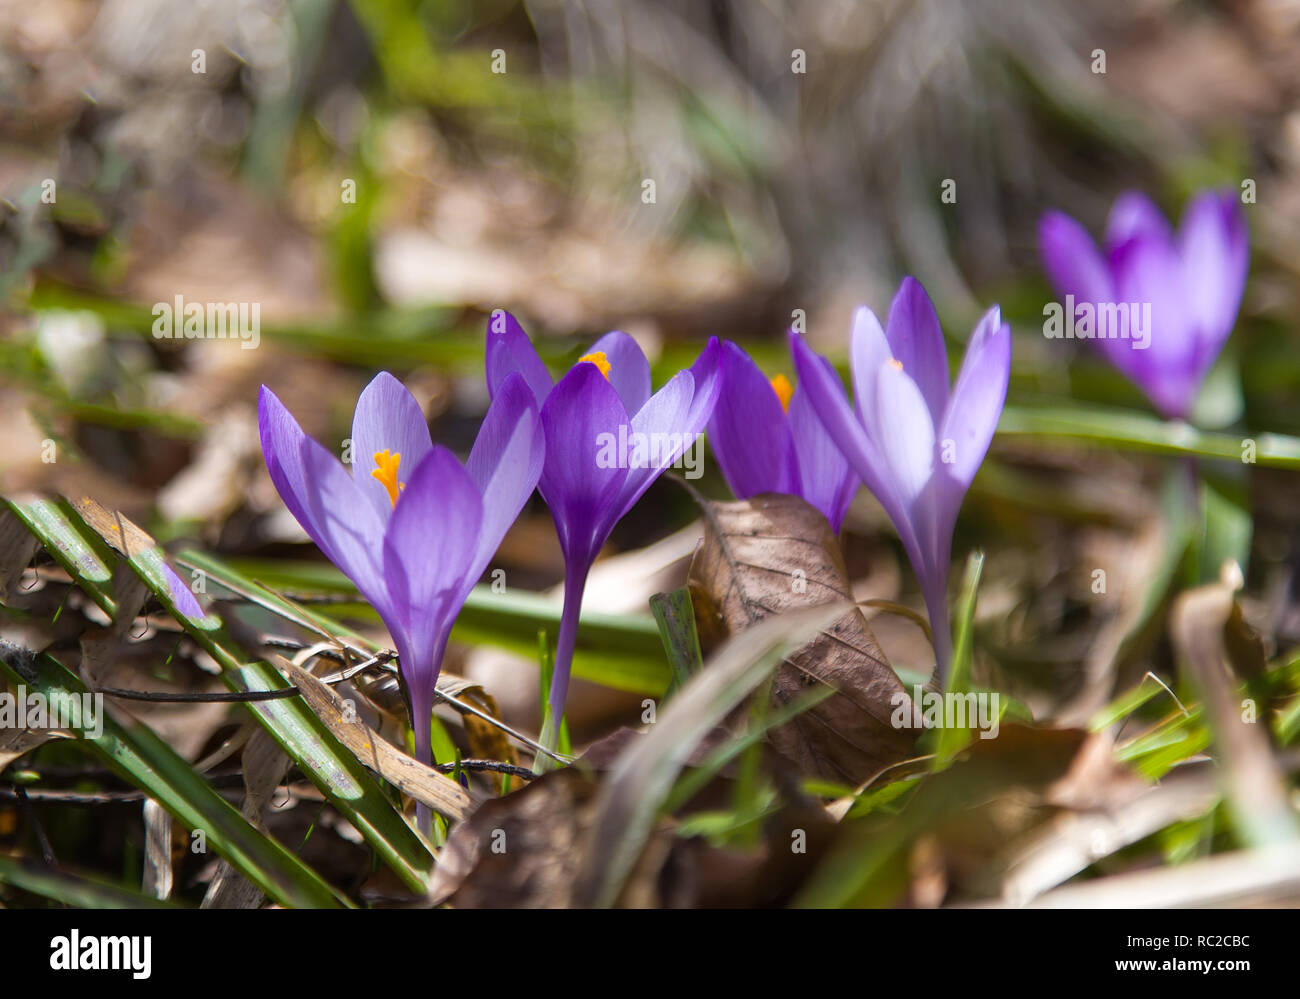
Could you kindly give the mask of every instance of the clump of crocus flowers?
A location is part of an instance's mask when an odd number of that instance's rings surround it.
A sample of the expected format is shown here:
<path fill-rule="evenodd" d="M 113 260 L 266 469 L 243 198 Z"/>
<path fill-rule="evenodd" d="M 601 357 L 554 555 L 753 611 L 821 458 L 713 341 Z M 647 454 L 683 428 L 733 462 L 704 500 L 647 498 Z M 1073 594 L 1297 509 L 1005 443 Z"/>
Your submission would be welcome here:
<path fill-rule="evenodd" d="M 946 350 L 935 311 L 918 283 L 908 278 L 895 298 L 885 330 L 865 307 L 855 317 L 851 346 L 857 412 L 850 408 L 835 370 L 792 333 L 789 339 L 799 386 L 783 375 L 768 381 L 738 346 L 711 339 L 694 364 L 652 392 L 649 362 L 633 338 L 615 331 L 599 339 L 555 382 L 514 317 L 500 310 L 489 319 L 485 368 L 492 402 L 466 464 L 433 442 L 419 405 L 395 377 L 381 372 L 360 395 L 354 416 L 352 470 L 305 433 L 269 388 L 260 391 L 259 424 L 266 465 L 282 498 L 312 540 L 374 606 L 393 638 L 411 707 L 417 757 L 430 763 L 430 721 L 436 680 L 453 621 L 535 486 L 550 507 L 565 560 L 565 588 L 543 746 L 553 748 L 566 696 L 587 574 L 617 522 L 708 427 L 724 476 L 739 497 L 772 490 L 804 496 L 838 530 L 860 479 L 889 512 L 920 580 L 933 627 L 940 674 L 951 657 L 945 586 L 957 508 L 987 449 L 1006 394 L 1010 332 L 993 308 L 977 326 L 955 386 L 949 387 Z"/>

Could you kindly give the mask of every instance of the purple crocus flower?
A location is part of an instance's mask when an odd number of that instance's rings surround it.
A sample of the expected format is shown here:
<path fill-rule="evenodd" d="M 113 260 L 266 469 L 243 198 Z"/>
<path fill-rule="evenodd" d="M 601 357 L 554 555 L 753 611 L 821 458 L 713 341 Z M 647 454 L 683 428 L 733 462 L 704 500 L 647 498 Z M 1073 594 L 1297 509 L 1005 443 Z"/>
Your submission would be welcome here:
<path fill-rule="evenodd" d="M 266 466 L 283 501 L 321 551 L 347 575 L 377 611 L 393 638 L 410 700 L 417 758 L 431 763 L 430 722 L 436 680 L 453 620 L 537 483 L 545 456 L 538 406 L 521 376 L 502 379 L 465 466 L 446 448 L 433 445 L 422 411 L 406 387 L 385 371 L 374 378 L 358 398 L 352 430 L 354 463 L 351 472 L 331 453 L 308 436 L 272 391 L 262 385 L 259 400 L 259 429 Z"/>
<path fill-rule="evenodd" d="M 952 653 L 947 606 L 947 585 L 953 532 L 960 504 L 988 449 L 1005 400 L 1010 368 L 1010 331 L 995 305 L 975 327 L 956 383 L 950 387 L 946 348 L 935 309 L 918 281 L 906 277 L 894 298 L 884 330 L 869 308 L 857 309 L 852 330 L 851 359 L 856 411 L 849 406 L 837 374 L 793 331 L 789 338 L 799 378 L 828 434 L 891 518 L 920 582 L 932 630 L 939 682 L 945 679 Z"/>
<path fill-rule="evenodd" d="M 708 424 L 717 396 L 718 341 L 714 337 L 691 368 L 678 373 L 652 395 L 649 363 L 637 343 L 623 332 L 611 332 L 599 339 L 559 381 L 555 383 L 522 329 L 512 315 L 500 309 L 489 319 L 486 349 L 487 383 L 495 398 L 512 375 L 523 375 L 539 406 L 546 440 L 546 460 L 538 486 L 552 513 L 565 561 L 565 593 L 549 699 L 552 725 L 559 726 L 567 690 L 583 592 L 590 567 L 615 526 L 663 471 L 679 459 Z"/>
<path fill-rule="evenodd" d="M 857 487 L 859 479 L 823 427 L 803 386 L 793 387 L 782 373 L 768 380 L 742 348 L 729 341 L 722 344 L 720 367 L 720 395 L 708 427 L 708 439 L 724 476 L 734 495 L 741 500 L 762 492 L 784 493 L 800 496 L 824 514 L 834 531 L 838 532 Z"/>
<path fill-rule="evenodd" d="M 1130 311 L 1150 305 L 1150 331 L 1145 349 L 1136 339 L 1098 335 L 1095 342 L 1112 364 L 1141 389 L 1164 417 L 1187 419 L 1198 391 L 1232 329 L 1242 297 L 1248 266 L 1248 223 L 1233 191 L 1203 191 L 1188 205 L 1177 235 L 1150 199 L 1140 192 L 1125 192 L 1113 204 L 1102 251 L 1078 222 L 1058 211 L 1046 213 L 1039 224 L 1039 239 L 1045 270 L 1059 294 L 1090 305 L 1099 317 L 1102 309 L 1122 305 Z"/>

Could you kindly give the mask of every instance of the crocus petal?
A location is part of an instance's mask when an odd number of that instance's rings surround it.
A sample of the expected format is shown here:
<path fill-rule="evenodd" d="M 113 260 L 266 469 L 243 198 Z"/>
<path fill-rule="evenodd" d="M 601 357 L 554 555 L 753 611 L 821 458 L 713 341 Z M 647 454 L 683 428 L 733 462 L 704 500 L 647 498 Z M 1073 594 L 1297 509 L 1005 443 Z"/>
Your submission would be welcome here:
<path fill-rule="evenodd" d="M 617 513 L 617 498 L 628 473 L 619 451 L 620 427 L 630 427 L 630 420 L 616 392 L 594 364 L 576 364 L 556 385 L 540 411 L 547 453 L 538 487 L 551 510 L 566 558 L 592 558 L 603 543 Z"/>
<path fill-rule="evenodd" d="M 488 320 L 485 357 L 486 374 L 489 393 L 494 395 L 509 374 L 517 371 L 522 375 L 532 391 L 539 407 L 543 404 L 554 383 L 550 375 L 527 336 L 513 316 L 504 310 L 497 310 Z"/>
<path fill-rule="evenodd" d="M 388 372 L 381 372 L 365 388 L 358 399 L 352 427 L 352 473 L 360 489 L 382 520 L 387 520 L 394 505 L 385 486 L 370 474 L 377 466 L 373 456 L 384 450 L 399 456 L 398 481 L 402 482 L 430 451 L 432 443 L 427 423 L 419 405 L 406 387 Z"/>
<path fill-rule="evenodd" d="M 877 370 L 874 418 L 870 425 L 870 432 L 888 464 L 898 488 L 900 498 L 909 509 L 928 484 L 933 471 L 935 456 L 935 428 L 930 416 L 927 402 L 916 383 L 897 363 L 888 360 Z"/>
<path fill-rule="evenodd" d="M 645 453 L 639 456 L 635 451 L 629 453 L 629 468 L 617 501 L 617 518 L 621 518 L 640 498 L 659 475 L 676 461 L 694 442 L 703 427 L 689 427 L 688 422 L 695 393 L 694 379 L 689 369 L 679 372 L 662 387 L 631 420 L 632 440 L 645 443 Z"/>
<path fill-rule="evenodd" d="M 869 308 L 859 307 L 854 313 L 850 339 L 850 360 L 856 410 L 860 419 L 863 412 L 870 412 L 874 410 L 875 374 L 881 364 L 890 359 L 892 349 L 876 316 Z"/>
<path fill-rule="evenodd" d="M 488 410 L 466 465 L 466 469 L 482 498 L 483 520 L 479 535 L 479 544 L 469 575 L 470 583 L 478 579 L 538 482 L 543 466 L 545 448 L 539 409 L 531 391 L 521 375 L 513 373 L 502 382 Z"/>
<path fill-rule="evenodd" d="M 408 486 L 392 514 L 383 545 L 383 568 L 392 601 L 385 619 L 396 640 L 400 635 L 412 661 L 400 663 L 410 687 L 431 687 L 439 664 L 434 659 L 435 652 L 444 639 L 463 598 L 464 585 L 476 553 L 483 511 L 477 486 L 452 453 L 443 447 L 434 447 L 413 472 Z"/>
<path fill-rule="evenodd" d="M 268 471 L 281 497 L 305 531 L 328 558 L 350 578 L 382 614 L 387 602 L 380 564 L 380 550 L 385 526 L 340 461 L 304 433 L 295 419 L 272 392 L 263 385 L 259 399 L 259 434 Z"/>
<path fill-rule="evenodd" d="M 858 478 L 824 428 L 813 407 L 806 390 L 800 382 L 791 398 L 788 416 L 789 430 L 794 446 L 799 481 L 795 490 L 776 490 L 796 492 L 825 515 L 833 530 L 838 532 L 858 485 Z"/>
<path fill-rule="evenodd" d="M 613 331 L 600 338 L 586 353 L 604 353 L 610 366 L 608 379 L 622 401 L 627 413 L 636 413 L 645 403 L 651 392 L 651 376 L 649 363 L 640 347 L 632 337 L 620 331 Z"/>
<path fill-rule="evenodd" d="M 799 491 L 791 425 L 771 384 L 748 355 L 733 342 L 722 344 L 719 399 L 708 425 L 709 441 L 723 475 L 737 499 L 744 499 L 762 492 L 795 493 Z M 812 421 L 821 429 L 814 416 Z"/>
<path fill-rule="evenodd" d="M 1197 196 L 1185 211 L 1179 237 L 1179 245 L 1189 309 L 1203 338 L 1207 341 L 1204 346 L 1211 362 L 1235 322 L 1246 280 L 1248 265 L 1248 235 L 1245 217 L 1233 192 L 1207 191 Z"/>
<path fill-rule="evenodd" d="M 689 370 L 692 376 L 694 392 L 686 419 L 687 427 L 691 433 L 702 432 L 711 418 L 720 395 L 721 387 L 721 344 L 717 337 L 710 337 L 709 342 Z"/>
<path fill-rule="evenodd" d="M 1114 363 L 1137 382 L 1163 414 L 1170 417 L 1185 417 L 1189 412 L 1200 380 L 1197 368 L 1199 349 L 1182 279 L 1182 261 L 1171 244 L 1159 240 L 1135 239 L 1118 248 L 1113 255 L 1118 300 L 1141 308 L 1150 307 L 1149 346 L 1139 351 L 1130 340 L 1097 341 L 1105 344 Z"/>
<path fill-rule="evenodd" d="M 1001 321 L 1000 310 L 996 305 L 982 317 L 971 338 L 940 429 L 941 454 L 948 441 L 952 442 L 952 461 L 941 461 L 942 468 L 957 486 L 957 503 L 970 485 L 988 450 L 1004 405 L 1009 378 L 1011 341 L 1010 327 Z"/>
<path fill-rule="evenodd" d="M 1040 219 L 1038 233 L 1040 249 L 1048 278 L 1060 296 L 1072 295 L 1079 302 L 1108 302 L 1114 299 L 1114 290 L 1108 263 L 1087 231 L 1074 219 L 1058 211 L 1050 211 Z"/>
<path fill-rule="evenodd" d="M 920 390 L 930 410 L 932 425 L 940 420 L 947 404 L 949 389 L 949 378 L 946 347 L 936 310 L 921 284 L 909 275 L 902 282 L 891 304 L 885 331 L 893 357 L 898 360 Z"/>
<path fill-rule="evenodd" d="M 859 477 L 881 504 L 893 523 L 909 555 L 920 558 L 920 546 L 908 509 L 902 500 L 893 480 L 889 464 L 850 407 L 839 379 L 831 365 L 812 351 L 797 333 L 791 332 L 788 339 L 801 387 L 807 391 L 811 404 L 826 431 Z"/>
<path fill-rule="evenodd" d="M 1106 235 L 1106 246 L 1109 253 L 1128 241 L 1134 239 L 1151 240 L 1166 244 L 1172 244 L 1172 231 L 1164 215 L 1145 193 L 1138 191 L 1129 191 L 1120 195 L 1113 204 L 1108 221 Z"/>

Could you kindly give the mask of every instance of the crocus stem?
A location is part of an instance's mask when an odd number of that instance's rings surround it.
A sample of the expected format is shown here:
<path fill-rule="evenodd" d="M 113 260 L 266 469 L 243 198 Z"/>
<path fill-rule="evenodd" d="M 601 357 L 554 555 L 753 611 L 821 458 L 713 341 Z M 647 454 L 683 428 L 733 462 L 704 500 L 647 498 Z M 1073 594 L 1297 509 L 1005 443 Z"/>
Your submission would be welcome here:
<path fill-rule="evenodd" d="M 566 565 L 564 600 L 558 637 L 548 701 L 553 725 L 549 733 L 551 745 L 546 745 L 547 749 L 554 750 L 558 741 L 560 722 L 563 715 L 576 639 L 582 600 L 590 563 L 579 565 Z"/>
<path fill-rule="evenodd" d="M 934 683 L 938 690 L 944 690 L 951 667 L 953 651 L 948 609 L 946 579 L 940 578 L 937 582 L 926 587 L 925 601 L 932 634 L 932 644 L 936 659 Z"/>
<path fill-rule="evenodd" d="M 412 722 L 416 760 L 430 767 L 433 762 L 431 740 L 432 696 L 426 697 L 421 693 L 412 695 Z M 417 827 L 425 836 L 432 836 L 432 812 L 428 805 L 417 801 L 416 815 Z"/>

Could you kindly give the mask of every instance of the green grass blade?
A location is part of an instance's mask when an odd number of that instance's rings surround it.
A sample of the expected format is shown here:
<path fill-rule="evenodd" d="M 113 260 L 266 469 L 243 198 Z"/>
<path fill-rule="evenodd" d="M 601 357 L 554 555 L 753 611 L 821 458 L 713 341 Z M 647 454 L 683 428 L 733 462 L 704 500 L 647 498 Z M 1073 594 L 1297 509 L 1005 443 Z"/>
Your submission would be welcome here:
<path fill-rule="evenodd" d="M 325 881 L 282 845 L 255 829 L 245 818 L 151 730 L 141 724 L 123 724 L 103 713 L 101 732 L 81 710 L 82 695 L 89 691 L 83 682 L 53 658 L 43 653 L 34 659 L 30 675 L 22 675 L 5 662 L 0 665 L 15 683 L 25 687 L 28 698 L 39 692 L 49 705 L 58 701 L 70 707 L 70 728 L 117 773 L 155 799 L 172 815 L 192 830 L 203 830 L 207 844 L 271 898 L 288 907 L 337 907 L 346 904 Z"/>
<path fill-rule="evenodd" d="M 658 593 L 651 597 L 650 603 L 673 676 L 670 693 L 678 689 L 703 668 L 703 660 L 689 587 L 683 587 L 668 593 Z"/>
<path fill-rule="evenodd" d="M 168 909 L 177 910 L 186 908 L 175 903 L 158 899 L 109 882 L 80 875 L 75 875 L 0 855 L 0 884 L 9 884 L 28 892 L 74 907 L 92 909 Z"/>
<path fill-rule="evenodd" d="M 617 615 L 584 612 L 579 626 L 572 675 L 618 690 L 661 696 L 672 679 L 664 654 L 655 620 L 649 615 Z M 453 628 L 452 639 L 463 643 L 504 648 L 531 660 L 536 656 L 537 631 L 545 629 L 550 636 L 558 633 L 561 605 L 540 595 L 516 590 L 494 593 L 489 585 L 480 585 L 473 588 Z M 328 565 L 304 563 L 233 559 L 225 563 L 226 568 L 244 578 L 289 592 L 356 596 L 356 589 L 342 573 Z M 374 615 L 371 610 L 351 606 L 330 608 L 338 613 Z M 181 560 L 193 565 L 192 552 Z M 211 568 L 215 560 L 204 559 Z"/>
<path fill-rule="evenodd" d="M 377 854 L 413 891 L 424 891 L 433 858 L 424 843 L 405 820 L 381 786 L 357 758 L 342 745 L 301 699 L 291 698 L 247 705 L 249 710 L 301 770 L 364 837 Z M 176 620 L 223 668 L 221 679 L 231 690 L 278 689 L 289 685 L 277 670 L 265 663 L 249 663 L 237 644 L 227 635 L 218 616 L 209 613 L 200 618 L 187 615 L 175 604 L 161 550 L 153 546 L 134 551 L 126 562 Z M 232 576 L 214 560 L 192 557 L 185 563 L 223 582 Z M 87 531 L 93 529 L 75 510 L 66 509 L 65 519 Z M 243 581 L 245 589 L 260 590 L 254 584 Z M 293 606 L 285 603 L 285 610 L 293 614 Z"/>
<path fill-rule="evenodd" d="M 1122 410 L 1089 408 L 1046 408 L 1006 407 L 999 423 L 997 434 L 1079 440 L 1085 443 L 1125 449 L 1241 462 L 1251 457 L 1260 465 L 1300 470 L 1300 439 L 1278 434 L 1233 434 L 1202 431 L 1180 421 L 1164 421 L 1150 415 Z M 1253 443 L 1253 454 L 1247 442 Z"/>
<path fill-rule="evenodd" d="M 44 546 L 55 560 L 105 613 L 112 617 L 117 610 L 111 590 L 112 571 L 110 567 L 111 554 L 106 547 L 85 525 L 65 501 L 39 499 L 26 502 L 4 501 L 8 508 Z"/>
<path fill-rule="evenodd" d="M 984 561 L 984 552 L 972 552 L 967 563 L 957 607 L 953 648 L 953 663 L 946 694 L 963 695 L 971 691 L 971 665 L 973 646 L 973 626 L 978 587 Z M 969 743 L 971 736 L 969 727 L 941 727 L 938 732 L 934 765 L 936 769 L 943 769 Z"/>
<path fill-rule="evenodd" d="M 843 612 L 843 604 L 830 603 L 794 613 L 771 617 L 735 636 L 713 655 L 706 669 L 695 676 L 663 710 L 650 730 L 620 755 L 599 793 L 592 822 L 590 844 L 577 877 L 575 896 L 579 905 L 606 906 L 614 904 L 650 833 L 662 805 L 693 748 L 768 677 L 786 655 L 801 646 Z"/>

